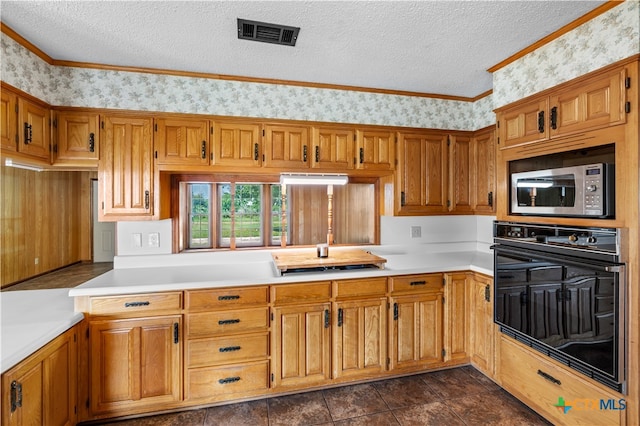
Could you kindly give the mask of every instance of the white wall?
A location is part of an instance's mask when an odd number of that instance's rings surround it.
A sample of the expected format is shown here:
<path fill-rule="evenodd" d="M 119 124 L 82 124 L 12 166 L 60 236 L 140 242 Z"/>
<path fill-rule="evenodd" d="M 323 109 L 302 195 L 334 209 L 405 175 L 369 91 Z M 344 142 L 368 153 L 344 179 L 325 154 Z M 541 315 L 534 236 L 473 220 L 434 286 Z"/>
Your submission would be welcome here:
<path fill-rule="evenodd" d="M 172 223 L 171 219 L 157 221 L 134 221 L 118 222 L 116 227 L 117 245 L 117 256 L 170 254 L 172 251 Z M 157 246 L 152 242 L 157 240 Z"/>

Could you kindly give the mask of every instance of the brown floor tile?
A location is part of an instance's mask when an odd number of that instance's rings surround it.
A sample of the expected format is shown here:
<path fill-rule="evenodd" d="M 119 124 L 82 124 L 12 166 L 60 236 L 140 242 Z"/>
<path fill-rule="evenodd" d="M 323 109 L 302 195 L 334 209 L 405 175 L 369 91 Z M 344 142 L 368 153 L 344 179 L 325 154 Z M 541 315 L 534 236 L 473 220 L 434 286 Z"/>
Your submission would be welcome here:
<path fill-rule="evenodd" d="M 419 376 L 436 392 L 445 399 L 457 398 L 462 396 L 480 393 L 488 391 L 486 387 L 477 380 L 458 368 L 424 374 Z"/>
<path fill-rule="evenodd" d="M 332 421 L 332 419 L 321 391 L 317 391 L 273 398 L 268 400 L 269 422 L 270 425 L 318 425 Z"/>
<path fill-rule="evenodd" d="M 361 384 L 325 390 L 323 393 L 332 417 L 334 421 L 371 414 L 384 411 L 388 411 L 388 407 L 384 401 L 380 396 L 372 384 Z"/>
<path fill-rule="evenodd" d="M 364 416 L 351 418 L 335 422 L 335 426 L 376 426 L 399 425 L 399 424 L 394 415 L 389 411 L 383 412 Z"/>
<path fill-rule="evenodd" d="M 549 423 L 541 417 L 520 403 L 514 398 L 506 392 L 500 390 L 453 399 L 447 402 L 450 409 L 454 412 L 465 422 L 470 425 L 514 426 L 517 425 L 548 425 Z"/>
<path fill-rule="evenodd" d="M 268 426 L 268 413 L 267 400 L 260 400 L 207 408 L 204 422 L 204 426 L 224 425 L 233 426 Z"/>
<path fill-rule="evenodd" d="M 157 415 L 139 418 L 106 423 L 102 423 L 102 425 L 119 426 L 197 426 L 203 425 L 206 414 L 206 409 L 200 409 L 168 414 Z"/>
<path fill-rule="evenodd" d="M 412 376 L 394 379 L 391 379 L 373 383 L 374 386 L 387 405 L 392 409 L 431 402 L 438 400 L 439 396 L 418 376 Z"/>
<path fill-rule="evenodd" d="M 472 377 L 477 380 L 484 385 L 487 389 L 492 391 L 501 389 L 501 387 L 481 372 L 469 364 L 468 366 L 459 367 L 461 370 L 468 373 Z"/>
<path fill-rule="evenodd" d="M 416 426 L 431 425 L 464 426 L 464 424 L 458 416 L 447 408 L 446 404 L 438 401 L 426 404 L 416 405 L 392 411 L 401 425 L 405 426 L 412 425 Z"/>

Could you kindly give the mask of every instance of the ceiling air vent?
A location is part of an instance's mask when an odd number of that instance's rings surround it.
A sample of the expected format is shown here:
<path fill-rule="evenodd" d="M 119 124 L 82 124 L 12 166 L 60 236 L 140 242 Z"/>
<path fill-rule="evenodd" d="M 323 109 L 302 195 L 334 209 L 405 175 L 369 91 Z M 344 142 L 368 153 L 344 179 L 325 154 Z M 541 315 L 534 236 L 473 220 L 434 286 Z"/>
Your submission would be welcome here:
<path fill-rule="evenodd" d="M 237 20 L 238 32 L 238 38 L 243 39 L 290 46 L 295 46 L 295 45 L 300 28 L 247 20 L 238 18 Z"/>

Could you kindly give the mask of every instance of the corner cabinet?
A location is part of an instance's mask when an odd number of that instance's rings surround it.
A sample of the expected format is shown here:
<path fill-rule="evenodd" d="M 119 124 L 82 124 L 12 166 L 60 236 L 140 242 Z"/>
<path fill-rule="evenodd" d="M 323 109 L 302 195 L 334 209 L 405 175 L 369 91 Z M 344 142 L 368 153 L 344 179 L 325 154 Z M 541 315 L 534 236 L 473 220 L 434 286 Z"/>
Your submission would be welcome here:
<path fill-rule="evenodd" d="M 494 323 L 493 302 L 493 278 L 478 274 L 471 274 L 469 285 L 469 312 L 470 316 L 469 329 L 471 361 L 473 365 L 489 377 L 495 378 L 495 349 L 496 327 Z"/>
<path fill-rule="evenodd" d="M 41 349 L 2 375 L 2 425 L 7 426 L 48 425 L 74 425 L 78 422 L 76 417 L 77 405 L 78 338 L 76 326 L 56 338 Z"/>
<path fill-rule="evenodd" d="M 51 150 L 50 140 L 51 126 L 50 111 L 48 105 L 36 100 L 28 99 L 7 89 L 3 85 L 1 97 L 1 108 L 0 125 L 1 147 L 5 155 L 12 155 L 46 165 L 50 164 Z"/>
<path fill-rule="evenodd" d="M 152 219 L 154 211 L 153 206 L 154 199 L 153 150 L 152 119 L 115 115 L 107 115 L 101 119 L 101 157 L 98 165 L 99 187 L 99 221 L 121 220 Z"/>

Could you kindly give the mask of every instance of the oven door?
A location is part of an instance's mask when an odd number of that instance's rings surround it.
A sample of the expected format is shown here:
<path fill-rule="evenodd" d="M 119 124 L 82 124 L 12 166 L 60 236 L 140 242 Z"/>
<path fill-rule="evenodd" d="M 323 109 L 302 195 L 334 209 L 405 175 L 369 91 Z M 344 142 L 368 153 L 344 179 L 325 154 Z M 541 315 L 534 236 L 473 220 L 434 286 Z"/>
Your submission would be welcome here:
<path fill-rule="evenodd" d="M 499 244 L 494 246 L 495 264 L 494 278 L 495 286 L 495 322 L 502 326 L 501 330 L 575 369 L 618 390 L 624 380 L 624 297 L 622 293 L 623 265 L 572 256 L 566 256 Z"/>

